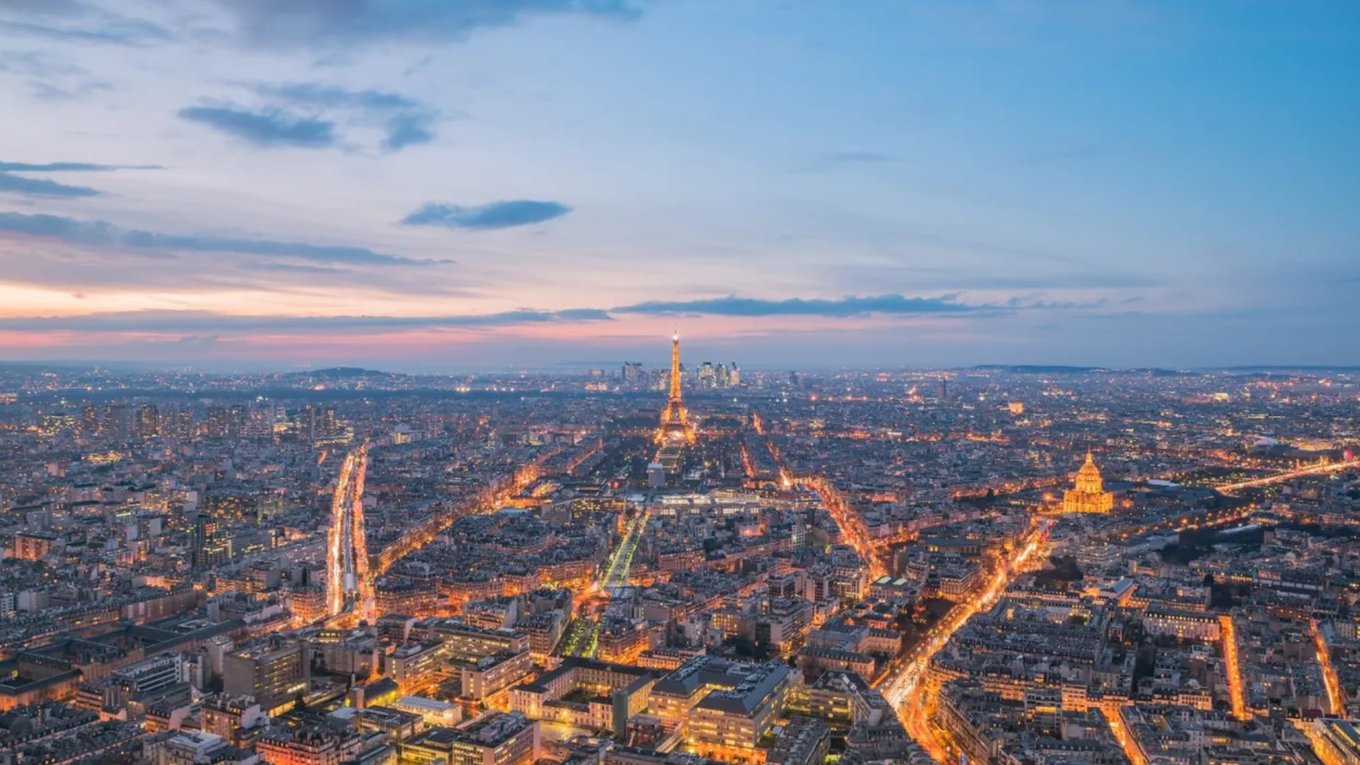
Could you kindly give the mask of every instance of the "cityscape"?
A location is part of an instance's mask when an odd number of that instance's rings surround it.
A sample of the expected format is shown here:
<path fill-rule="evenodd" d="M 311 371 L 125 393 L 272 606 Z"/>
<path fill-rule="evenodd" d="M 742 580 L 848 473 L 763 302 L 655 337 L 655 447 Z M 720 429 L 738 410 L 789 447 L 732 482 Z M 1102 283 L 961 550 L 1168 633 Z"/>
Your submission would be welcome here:
<path fill-rule="evenodd" d="M 1353 371 L 1191 371 L 1010 367 L 820 375 L 688 361 L 678 334 L 650 360 L 572 375 L 409 376 L 347 367 L 267 376 L 80 371 L 13 365 L 0 373 L 4 561 L 0 562 L 0 750 L 10 762 L 455 763 L 1047 763 L 1355 763 L 1360 702 L 1360 375 Z"/>
<path fill-rule="evenodd" d="M 1360 1 L 1320 0 L 0 0 L 0 765 L 1360 765 L 1360 171 Z"/>

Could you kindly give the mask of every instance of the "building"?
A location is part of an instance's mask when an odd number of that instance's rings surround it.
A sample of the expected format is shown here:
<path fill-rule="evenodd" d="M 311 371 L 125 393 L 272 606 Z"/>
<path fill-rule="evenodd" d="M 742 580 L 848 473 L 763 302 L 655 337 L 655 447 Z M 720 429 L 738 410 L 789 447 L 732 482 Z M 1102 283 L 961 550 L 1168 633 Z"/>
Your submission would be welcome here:
<path fill-rule="evenodd" d="M 231 556 L 230 540 L 220 532 L 218 520 L 205 513 L 199 513 L 196 517 L 192 536 L 191 565 L 198 567 L 212 566 L 227 561 Z"/>
<path fill-rule="evenodd" d="M 830 749 L 830 728 L 822 721 L 809 717 L 795 716 L 778 733 L 766 756 L 766 765 L 819 765 L 825 761 Z"/>
<path fill-rule="evenodd" d="M 226 694 L 232 696 L 253 696 L 267 714 L 272 714 L 291 705 L 308 690 L 310 677 L 310 661 L 308 648 L 302 641 L 286 641 L 277 637 L 273 637 L 263 643 L 228 653 L 223 659 L 223 687 Z"/>
<path fill-rule="evenodd" d="M 533 666 L 529 651 L 521 651 L 517 653 L 502 653 L 479 657 L 465 662 L 455 662 L 460 674 L 461 688 L 461 696 L 465 698 L 485 702 L 489 699 L 496 698 L 529 675 Z M 504 703 L 504 699 L 499 697 L 499 703 Z"/>
<path fill-rule="evenodd" d="M 650 634 L 644 621 L 606 618 L 600 630 L 598 638 L 598 655 L 601 660 L 629 664 L 635 663 L 642 652 L 650 646 Z"/>
<path fill-rule="evenodd" d="M 1064 492 L 1062 507 L 1063 513 L 1108 513 L 1113 509 L 1114 499 L 1113 494 L 1104 490 L 1102 476 L 1094 462 L 1092 454 L 1088 450 L 1084 463 L 1077 473 L 1074 488 Z"/>
<path fill-rule="evenodd" d="M 812 683 L 795 687 L 789 701 L 789 713 L 820 719 L 839 731 L 845 731 L 856 725 L 878 726 L 886 718 L 890 719 L 896 714 L 885 698 L 856 673 L 837 670 L 827 670 Z"/>
<path fill-rule="evenodd" d="M 527 634 L 530 641 L 530 653 L 533 660 L 539 663 L 545 663 L 565 630 L 566 618 L 562 615 L 568 611 L 554 611 L 545 613 L 533 614 L 520 618 L 514 628 Z"/>
<path fill-rule="evenodd" d="M 205 733 L 214 734 L 232 742 L 241 742 L 249 731 L 267 724 L 268 719 L 252 697 L 232 697 L 221 693 L 203 699 L 200 710 L 200 726 Z"/>
<path fill-rule="evenodd" d="M 453 726 L 462 721 L 462 708 L 458 705 L 421 696 L 404 696 L 393 702 L 392 707 L 400 711 L 420 716 L 427 726 Z"/>
<path fill-rule="evenodd" d="M 256 744 L 256 748 L 263 760 L 271 765 L 340 765 L 358 751 L 359 737 L 355 732 L 317 724 L 305 724 L 295 727 L 276 726 L 262 734 Z"/>
<path fill-rule="evenodd" d="M 191 731 L 178 731 L 154 742 L 148 742 L 146 747 L 147 759 L 152 765 L 198 765 L 202 763 L 236 763 L 244 765 L 261 761 L 258 755 L 236 749 L 223 737 L 210 733 Z"/>
<path fill-rule="evenodd" d="M 386 670 L 384 674 L 392 679 L 406 691 L 418 690 L 436 682 L 436 670 L 442 662 L 442 643 L 438 641 L 417 642 L 407 643 L 396 647 L 389 656 L 385 657 Z"/>
<path fill-rule="evenodd" d="M 53 553 L 58 546 L 57 538 L 50 534 L 39 532 L 27 531 L 14 534 L 13 550 L 15 559 L 34 561 L 40 560 Z"/>
<path fill-rule="evenodd" d="M 177 654 L 165 653 L 115 669 L 111 674 L 114 682 L 124 690 L 127 696 L 152 692 L 166 687 L 177 682 L 181 662 Z"/>
<path fill-rule="evenodd" d="M 656 673 L 637 667 L 579 658 L 567 658 L 560 666 L 541 675 L 533 682 L 512 688 L 510 695 L 510 708 L 534 719 L 549 720 L 600 730 L 623 731 L 629 717 L 641 713 L 647 706 L 649 693 L 656 679 Z"/>
<path fill-rule="evenodd" d="M 483 628 L 455 619 L 442 620 L 431 620 L 418 626 L 418 631 L 444 641 L 446 651 L 453 657 L 478 657 L 501 653 L 517 653 L 530 649 L 530 637 L 523 632 L 504 628 Z"/>
<path fill-rule="evenodd" d="M 529 765 L 537 760 L 541 751 L 539 723 L 516 712 L 507 714 L 492 712 L 460 728 L 434 728 L 405 743 L 402 748 L 403 761 L 420 765 L 442 761 L 447 765 Z"/>
<path fill-rule="evenodd" d="M 694 657 L 679 668 L 658 680 L 651 690 L 650 711 L 667 723 L 678 726 L 684 731 L 687 748 L 704 756 L 726 761 L 753 761 L 756 757 L 756 745 L 772 728 L 776 719 L 784 712 L 791 689 L 796 684 L 797 674 L 782 661 L 754 664 L 730 661 L 718 657 L 704 655 Z"/>
<path fill-rule="evenodd" d="M 1217 641 L 1221 635 L 1221 622 L 1217 615 L 1201 612 L 1163 607 L 1149 607 L 1143 614 L 1143 625 L 1148 635 L 1171 636 L 1184 640 Z"/>
<path fill-rule="evenodd" d="M 830 670 L 853 672 L 863 676 L 872 676 L 875 663 L 873 656 L 855 651 L 810 645 L 805 645 L 798 651 L 796 660 L 799 668 L 806 677 L 818 677 L 822 672 Z"/>
<path fill-rule="evenodd" d="M 1311 723 L 1309 735 L 1321 759 L 1327 765 L 1360 765 L 1360 730 L 1355 721 L 1332 718 L 1318 718 Z"/>

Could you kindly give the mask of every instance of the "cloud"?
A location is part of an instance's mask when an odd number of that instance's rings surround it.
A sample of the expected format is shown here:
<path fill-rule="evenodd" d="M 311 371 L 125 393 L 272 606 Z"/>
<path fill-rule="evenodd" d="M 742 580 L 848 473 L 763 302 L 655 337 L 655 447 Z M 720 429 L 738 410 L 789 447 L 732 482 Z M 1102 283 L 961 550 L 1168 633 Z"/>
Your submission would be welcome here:
<path fill-rule="evenodd" d="M 462 314 L 435 316 L 313 316 L 237 315 L 195 310 L 149 310 L 97 313 L 67 316 L 0 317 L 0 330 L 21 331 L 67 331 L 93 333 L 179 333 L 205 335 L 252 333 L 277 333 L 281 334 L 379 332 L 449 328 L 472 329 L 563 322 L 609 321 L 613 318 L 605 311 L 590 309 L 574 309 L 562 311 L 521 310 L 487 314 Z"/>
<path fill-rule="evenodd" d="M 653 301 L 615 308 L 613 312 L 655 315 L 681 314 L 685 313 L 745 317 L 786 316 L 814 316 L 838 318 L 875 314 L 896 315 L 955 314 L 992 310 L 992 306 L 975 306 L 956 302 L 956 296 L 926 297 L 895 295 L 864 296 L 848 296 L 837 299 L 814 299 L 792 298 L 780 300 L 768 300 L 731 296 L 719 298 L 684 301 Z"/>
<path fill-rule="evenodd" d="M 178 114 L 181 118 L 202 124 L 257 146 L 265 147 L 288 146 L 310 148 L 328 147 L 336 144 L 335 123 L 326 120 L 296 116 L 280 109 L 253 111 L 230 107 L 198 106 L 181 109 Z"/>
<path fill-rule="evenodd" d="M 0 193 L 14 193 L 32 196 L 60 197 L 71 198 L 96 196 L 100 193 L 96 190 L 88 187 L 68 185 L 44 179 L 35 179 L 18 176 L 4 172 L 0 172 Z"/>
<path fill-rule="evenodd" d="M 184 251 L 230 253 L 297 259 L 335 265 L 363 266 L 372 265 L 414 265 L 448 261 L 417 260 L 376 252 L 367 248 L 337 245 L 317 245 L 307 243 L 244 238 L 170 234 L 134 229 L 125 229 L 104 221 L 87 221 L 46 214 L 25 214 L 0 212 L 0 233 L 4 232 L 56 240 L 79 245 L 159 252 Z"/>
<path fill-rule="evenodd" d="M 251 87 L 258 94 L 278 104 L 349 113 L 357 121 L 381 124 L 386 134 L 380 146 L 386 151 L 396 151 L 406 147 L 427 143 L 435 138 L 433 127 L 439 116 L 439 112 L 420 101 L 399 93 L 371 89 L 355 90 L 315 83 L 257 84 Z"/>
<path fill-rule="evenodd" d="M 930 267 L 915 265 L 895 265 L 857 269 L 838 281 L 842 289 L 881 289 L 886 286 L 908 285 L 915 289 L 948 290 L 1021 290 L 1118 289 L 1162 286 L 1166 281 L 1146 275 L 1110 268 L 1097 271 L 1060 271 L 1050 268 L 1027 268 L 1007 272 L 997 268 L 974 264 L 970 260 L 957 265 Z"/>
<path fill-rule="evenodd" d="M 252 88 L 262 96 L 299 105 L 352 108 L 370 111 L 407 110 L 418 110 L 426 108 L 421 102 L 401 94 L 371 89 L 359 90 L 349 90 L 341 87 L 302 82 L 278 84 L 256 84 Z"/>
<path fill-rule="evenodd" d="M 428 203 L 402 219 L 401 224 L 408 225 L 434 226 L 458 229 L 487 230 L 508 228 L 541 223 L 564 215 L 571 211 L 570 207 L 554 201 L 520 200 L 509 200 L 474 206 L 464 206 L 435 203 Z"/>
<path fill-rule="evenodd" d="M 75 162 L 26 163 L 18 162 L 0 161 L 0 172 L 99 172 L 132 169 L 140 170 L 153 169 L 163 169 L 158 165 L 115 165 Z"/>
<path fill-rule="evenodd" d="M 382 143 L 383 148 L 390 151 L 396 151 L 406 147 L 428 143 L 434 139 L 435 135 L 432 129 L 433 115 L 425 113 L 411 113 L 394 116 L 387 123 L 388 132 Z"/>
<path fill-rule="evenodd" d="M 331 47 L 359 42 L 401 39 L 439 42 L 462 39 L 477 29 L 512 25 L 531 15 L 572 13 L 604 18 L 633 18 L 638 12 L 632 3 L 624 0 L 345 0 L 341 2 L 334 0 L 218 0 L 219 4 L 235 18 L 237 32 L 254 43 L 276 45 L 304 44 Z"/>
<path fill-rule="evenodd" d="M 52 13 L 64 13 L 83 10 L 76 0 L 0 0 L 0 11 L 47 14 Z"/>
<path fill-rule="evenodd" d="M 79 22 L 27 21 L 16 21 L 0 20 L 0 31 L 61 42 L 76 42 L 136 46 L 169 41 L 171 34 L 164 28 L 144 20 L 99 13 L 97 18 Z"/>
<path fill-rule="evenodd" d="M 11 193 L 32 196 L 67 198 L 75 198 L 96 196 L 101 193 L 93 188 L 65 184 L 45 179 L 27 178 L 13 173 L 84 171 L 87 172 L 126 169 L 151 169 L 152 166 L 123 166 L 73 162 L 29 163 L 0 161 L 0 193 Z"/>
<path fill-rule="evenodd" d="M 48 100 L 71 100 L 83 95 L 111 89 L 111 84 L 94 76 L 87 70 L 64 57 L 43 51 L 13 51 L 0 51 L 0 72 L 9 73 L 24 78 L 31 93 L 37 98 Z"/>

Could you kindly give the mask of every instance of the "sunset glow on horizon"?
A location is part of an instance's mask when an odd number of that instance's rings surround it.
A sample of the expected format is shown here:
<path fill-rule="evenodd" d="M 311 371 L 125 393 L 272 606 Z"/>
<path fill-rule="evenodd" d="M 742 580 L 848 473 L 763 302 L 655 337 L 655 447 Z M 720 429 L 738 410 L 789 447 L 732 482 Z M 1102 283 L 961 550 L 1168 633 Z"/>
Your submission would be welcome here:
<path fill-rule="evenodd" d="M 445 371 L 663 361 L 676 325 L 693 355 L 756 366 L 941 366 L 1006 363 L 1195 367 L 1267 364 L 1360 364 L 1360 345 L 1337 349 L 1331 334 L 1359 324 L 1360 220 L 1348 210 L 1360 193 L 1360 77 L 1360 5 L 1333 1 L 1244 7 L 1231 3 L 865 2 L 849 13 L 837 4 L 505 0 L 479 12 L 463 2 L 304 3 L 76 0 L 58 3 L 0 2 L 0 96 L 6 107 L 0 149 L 0 358 L 18 361 L 135 362 L 210 369 L 373 365 L 392 370 Z"/>

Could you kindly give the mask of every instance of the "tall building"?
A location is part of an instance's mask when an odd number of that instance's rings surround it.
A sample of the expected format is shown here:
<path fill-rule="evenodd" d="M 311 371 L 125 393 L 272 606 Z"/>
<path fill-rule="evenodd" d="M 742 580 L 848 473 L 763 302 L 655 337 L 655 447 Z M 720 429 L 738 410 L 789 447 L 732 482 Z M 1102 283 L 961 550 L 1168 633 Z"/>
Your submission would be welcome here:
<path fill-rule="evenodd" d="M 230 543 L 226 536 L 220 533 L 218 520 L 206 513 L 197 513 L 193 531 L 192 546 L 190 551 L 191 565 L 195 567 L 210 566 L 223 562 L 230 558 Z"/>
<path fill-rule="evenodd" d="M 698 376 L 699 387 L 704 389 L 717 387 L 717 371 L 712 362 L 708 361 L 704 361 L 700 366 Z"/>
<path fill-rule="evenodd" d="M 263 643 L 231 652 L 223 657 L 223 691 L 230 696 L 251 696 L 257 700 L 264 711 L 273 714 L 287 707 L 308 690 L 311 662 L 307 645 L 299 640 L 286 641 L 276 636 Z"/>
<path fill-rule="evenodd" d="M 151 439 L 157 437 L 160 432 L 160 422 L 159 413 L 156 406 L 149 404 L 143 404 L 137 411 L 137 428 L 139 436 L 144 439 Z"/>
<path fill-rule="evenodd" d="M 662 413 L 660 425 L 656 437 L 657 443 L 693 442 L 695 437 L 693 426 L 689 421 L 688 413 L 683 402 L 678 331 L 673 337 L 673 342 L 668 401 Z"/>
<path fill-rule="evenodd" d="M 1085 462 L 1079 470 L 1076 476 L 1074 489 L 1065 491 L 1062 504 L 1062 511 L 1068 513 L 1108 513 L 1113 509 L 1114 495 L 1104 490 L 1102 476 L 1088 449 Z"/>
<path fill-rule="evenodd" d="M 373 578 L 369 571 L 364 525 L 363 498 L 368 446 L 366 441 L 346 456 L 337 484 L 332 504 L 331 523 L 327 538 L 327 566 L 326 589 L 328 615 L 333 617 L 348 611 L 371 623 L 375 618 L 375 596 Z"/>

